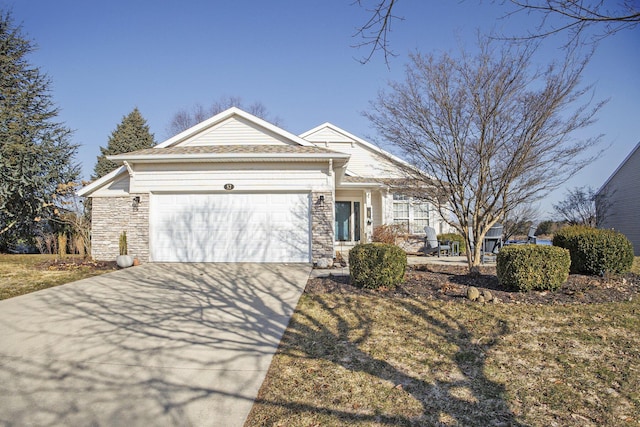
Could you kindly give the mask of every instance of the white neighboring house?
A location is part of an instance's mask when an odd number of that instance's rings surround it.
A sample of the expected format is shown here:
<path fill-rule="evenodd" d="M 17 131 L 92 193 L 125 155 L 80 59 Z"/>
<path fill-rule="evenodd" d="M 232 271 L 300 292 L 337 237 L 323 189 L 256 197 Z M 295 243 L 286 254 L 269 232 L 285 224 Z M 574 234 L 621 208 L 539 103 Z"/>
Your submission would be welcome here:
<path fill-rule="evenodd" d="M 119 234 L 126 230 L 130 254 L 143 261 L 160 262 L 331 262 L 338 251 L 345 251 L 359 243 L 371 242 L 374 227 L 384 224 L 403 224 L 412 233 L 421 233 L 427 224 L 442 233 L 451 230 L 430 204 L 413 199 L 394 189 L 394 182 L 402 182 L 402 160 L 333 125 L 326 123 L 297 136 L 237 108 L 231 108 L 151 148 L 108 157 L 123 166 L 79 190 L 79 195 L 92 198 L 92 256 L 98 260 L 112 260 L 118 255 Z"/>
<path fill-rule="evenodd" d="M 631 152 L 597 192 L 595 197 L 604 197 L 604 203 L 596 203 L 596 213 L 599 228 L 615 229 L 625 235 L 631 242 L 634 248 L 635 257 L 640 255 L 640 141 Z M 603 206 L 605 211 L 598 212 Z"/>

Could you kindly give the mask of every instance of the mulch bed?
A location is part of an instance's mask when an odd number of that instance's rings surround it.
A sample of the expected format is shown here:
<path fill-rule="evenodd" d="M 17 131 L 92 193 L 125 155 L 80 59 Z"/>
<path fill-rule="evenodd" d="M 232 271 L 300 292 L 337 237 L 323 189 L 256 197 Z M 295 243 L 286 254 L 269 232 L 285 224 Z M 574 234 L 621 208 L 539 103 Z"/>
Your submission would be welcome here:
<path fill-rule="evenodd" d="M 117 268 L 117 265 L 115 261 L 92 261 L 94 260 L 75 257 L 68 257 L 66 258 L 54 259 L 37 264 L 36 267 L 41 270 L 64 271 L 76 270 L 82 268 L 87 268 L 95 270 L 112 270 Z"/>
<path fill-rule="evenodd" d="M 640 276 L 630 273 L 624 275 L 607 277 L 599 277 L 579 275 L 570 275 L 568 280 L 558 291 L 532 291 L 524 293 L 510 290 L 500 285 L 496 277 L 495 266 L 481 267 L 480 274 L 473 275 L 468 273 L 468 268 L 462 266 L 423 265 L 410 268 L 405 277 L 405 282 L 395 289 L 367 290 L 349 284 L 349 276 L 333 276 L 326 278 L 313 278 L 308 281 L 305 292 L 309 294 L 321 294 L 330 293 L 372 295 L 395 297 L 420 297 L 426 299 L 435 299 L 447 301 L 467 301 L 466 292 L 468 287 L 473 286 L 482 291 L 489 290 L 500 303 L 517 304 L 586 304 L 627 301 L 636 297 L 640 292 Z"/>

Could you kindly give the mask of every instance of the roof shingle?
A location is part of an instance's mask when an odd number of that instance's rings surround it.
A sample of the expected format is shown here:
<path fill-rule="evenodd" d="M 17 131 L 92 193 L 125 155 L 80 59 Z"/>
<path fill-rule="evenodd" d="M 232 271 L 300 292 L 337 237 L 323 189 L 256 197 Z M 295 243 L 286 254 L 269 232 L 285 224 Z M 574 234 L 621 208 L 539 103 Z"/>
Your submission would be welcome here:
<path fill-rule="evenodd" d="M 180 155 L 217 154 L 337 154 L 337 152 L 322 147 L 308 146 L 278 145 L 212 145 L 208 146 L 195 146 L 177 147 L 155 148 L 143 149 L 123 154 L 127 156 Z"/>

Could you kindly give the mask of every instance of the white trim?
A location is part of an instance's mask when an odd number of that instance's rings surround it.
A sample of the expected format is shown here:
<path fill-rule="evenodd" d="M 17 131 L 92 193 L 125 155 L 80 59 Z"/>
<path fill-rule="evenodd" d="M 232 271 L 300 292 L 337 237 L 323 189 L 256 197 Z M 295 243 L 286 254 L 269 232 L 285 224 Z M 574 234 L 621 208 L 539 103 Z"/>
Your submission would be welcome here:
<path fill-rule="evenodd" d="M 404 160 L 384 150 L 379 147 L 360 138 L 328 122 L 326 122 L 312 129 L 301 134 L 300 138 L 305 138 L 324 128 L 328 128 L 349 138 L 353 145 L 353 141 L 357 142 L 363 146 L 394 161 L 412 169 L 416 170 L 416 168 Z"/>
<path fill-rule="evenodd" d="M 364 195 L 358 196 L 336 196 L 336 200 L 334 200 L 334 210 L 336 204 L 342 202 L 346 203 L 346 202 L 350 203 L 349 228 L 349 240 L 336 240 L 335 223 L 335 217 L 334 220 L 334 245 L 338 245 L 341 243 L 345 245 L 354 245 L 360 242 L 361 244 L 366 238 L 365 229 L 366 223 L 365 219 L 366 213 Z M 360 203 L 360 211 L 358 215 L 360 220 L 360 224 L 358 224 L 360 231 L 360 240 L 355 240 L 355 231 L 356 227 L 355 218 L 356 215 L 355 210 L 355 202 Z M 364 234 L 365 239 L 362 238 Z"/>
<path fill-rule="evenodd" d="M 315 145 L 264 120 L 259 118 L 236 107 L 232 107 L 184 131 L 155 146 L 154 148 L 164 148 L 177 145 L 189 138 L 211 127 L 234 116 L 239 116 L 284 138 L 288 139 L 297 144 L 303 146 L 313 146 Z"/>
<path fill-rule="evenodd" d="M 130 164 L 126 161 L 123 162 L 123 163 L 125 167 L 126 167 L 130 177 L 131 178 L 133 179 L 134 177 L 134 172 Z"/>
<path fill-rule="evenodd" d="M 629 160 L 640 147 L 640 142 L 639 142 L 626 157 L 618 166 L 615 170 L 609 177 L 596 193 L 596 195 L 599 195 L 604 189 L 611 180 Z"/>
<path fill-rule="evenodd" d="M 432 204 L 429 202 L 417 199 L 411 196 L 405 195 L 401 193 L 394 192 L 392 195 L 392 224 L 405 224 L 405 218 L 406 220 L 407 232 L 411 234 L 424 234 L 424 229 L 425 225 L 418 226 L 416 231 L 413 227 L 417 221 L 422 221 L 426 220 L 426 226 L 432 226 L 433 221 L 431 213 L 433 209 Z M 406 205 L 407 209 L 407 216 L 400 218 L 396 218 L 396 210 L 395 208 L 396 204 Z M 426 216 L 420 217 L 415 216 L 416 211 L 415 206 L 426 206 Z M 404 197 L 404 199 L 394 199 L 395 194 L 396 195 Z M 401 222 L 395 222 L 397 221 L 403 221 Z"/>
<path fill-rule="evenodd" d="M 337 189 L 344 189 L 367 188 L 376 188 L 374 189 L 383 188 L 388 188 L 388 186 L 383 183 L 377 182 L 353 182 L 355 183 L 347 182 L 341 182 Z"/>
<path fill-rule="evenodd" d="M 345 164 L 351 156 L 349 154 L 337 153 L 211 153 L 177 154 L 137 154 L 133 153 L 126 153 L 110 156 L 106 158 L 113 161 L 129 161 L 137 163 L 155 163 L 177 161 L 186 161 L 195 162 L 199 161 L 214 162 L 243 161 L 313 161 L 331 159 L 343 160 Z"/>
<path fill-rule="evenodd" d="M 91 193 L 102 187 L 110 182 L 114 179 L 119 175 L 128 170 L 124 165 L 96 180 L 84 187 L 77 191 L 77 196 L 85 196 L 89 193 Z"/>

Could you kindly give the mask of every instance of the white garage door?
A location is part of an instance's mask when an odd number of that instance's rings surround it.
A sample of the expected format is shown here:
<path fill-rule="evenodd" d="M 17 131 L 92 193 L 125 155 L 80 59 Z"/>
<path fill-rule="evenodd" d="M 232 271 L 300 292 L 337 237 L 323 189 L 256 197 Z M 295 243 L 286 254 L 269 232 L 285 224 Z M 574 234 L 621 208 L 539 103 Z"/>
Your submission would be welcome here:
<path fill-rule="evenodd" d="M 309 195 L 301 193 L 291 194 L 257 194 L 226 193 L 222 194 L 172 194 L 152 195 L 150 210 L 150 244 L 151 260 L 158 262 L 310 262 Z"/>

